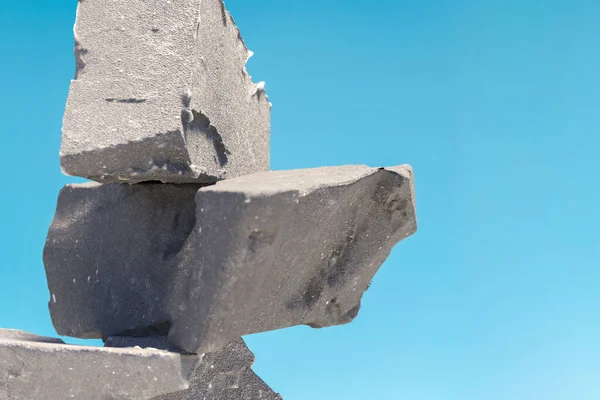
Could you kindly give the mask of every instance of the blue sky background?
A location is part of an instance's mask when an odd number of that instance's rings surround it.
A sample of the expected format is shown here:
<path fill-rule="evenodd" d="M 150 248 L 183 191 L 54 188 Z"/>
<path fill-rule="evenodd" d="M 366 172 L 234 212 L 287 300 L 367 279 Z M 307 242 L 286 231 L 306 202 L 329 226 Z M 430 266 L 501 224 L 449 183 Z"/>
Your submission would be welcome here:
<path fill-rule="evenodd" d="M 600 194 L 598 175 L 600 146 L 600 3 L 596 0 L 381 0 L 372 2 L 348 0 L 229 0 L 227 4 L 255 56 L 247 66 L 256 81 L 265 79 L 272 104 L 272 168 L 281 169 L 362 163 L 377 166 L 410 163 L 415 168 L 419 232 L 397 246 L 366 294 L 360 316 L 350 325 L 320 330 L 300 327 L 251 336 L 246 339 L 258 358 L 254 369 L 287 400 L 355 400 L 362 399 L 421 400 L 599 400 L 600 392 Z M 41 254 L 61 186 L 78 180 L 60 175 L 58 157 L 62 114 L 74 66 L 72 29 L 76 0 L 0 0 L 0 122 L 3 184 L 0 193 L 0 325 L 54 336 L 47 309 L 48 296 Z"/>

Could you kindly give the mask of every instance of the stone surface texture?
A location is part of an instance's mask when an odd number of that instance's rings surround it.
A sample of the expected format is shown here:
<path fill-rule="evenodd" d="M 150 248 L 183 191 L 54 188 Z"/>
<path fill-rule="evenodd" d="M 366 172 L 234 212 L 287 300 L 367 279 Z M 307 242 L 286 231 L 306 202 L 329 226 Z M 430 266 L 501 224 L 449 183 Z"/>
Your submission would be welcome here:
<path fill-rule="evenodd" d="M 263 400 L 281 400 L 281 396 L 273 391 L 266 383 L 250 369 L 254 361 L 254 356 L 241 338 L 231 342 L 215 353 L 201 354 L 202 361 L 195 370 L 188 389 L 156 397 L 151 400 Z M 162 349 L 171 347 L 164 337 L 153 336 L 140 338 L 124 337 L 109 337 L 106 342 L 106 346 L 119 347 L 126 347 L 137 346 L 145 348 L 150 347 Z"/>
<path fill-rule="evenodd" d="M 145 1 L 79 0 L 75 28 L 76 77 L 72 80 L 63 122 L 63 138 L 60 155 L 63 171 L 67 174 L 104 182 L 127 182 L 156 181 L 181 183 L 210 182 L 269 169 L 270 106 L 262 83 L 254 84 L 244 66 L 252 53 L 247 49 L 233 20 L 221 0 Z"/>
<path fill-rule="evenodd" d="M 322 327 L 348 323 L 357 315 L 363 293 L 395 244 L 416 231 L 413 174 L 409 166 L 381 169 L 362 166 L 346 166 L 287 171 L 265 172 L 220 182 L 212 186 L 148 184 L 140 185 L 97 184 L 69 185 L 62 190 L 43 256 L 51 295 L 50 308 L 54 324 L 60 334 L 81 337 L 106 337 L 112 335 L 167 333 L 171 345 L 190 352 L 210 352 L 243 335 L 303 324 Z"/>
<path fill-rule="evenodd" d="M 45 338 L 19 331 L 0 329 L 0 400 L 66 400 L 70 399 L 101 400 L 146 400 L 172 392 L 177 392 L 188 388 L 191 377 L 199 360 L 198 356 L 186 355 L 154 349 L 131 348 L 126 349 L 74 346 L 65 344 L 59 339 Z"/>

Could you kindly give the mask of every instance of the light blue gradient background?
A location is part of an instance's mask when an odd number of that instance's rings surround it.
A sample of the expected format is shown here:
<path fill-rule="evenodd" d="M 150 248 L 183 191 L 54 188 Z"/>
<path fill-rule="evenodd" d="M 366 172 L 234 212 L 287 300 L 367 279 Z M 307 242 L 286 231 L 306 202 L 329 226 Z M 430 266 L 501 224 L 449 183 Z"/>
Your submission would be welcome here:
<path fill-rule="evenodd" d="M 357 320 L 346 326 L 317 330 L 301 327 L 251 336 L 246 339 L 258 358 L 254 369 L 287 400 L 599 400 L 600 392 L 600 194 L 598 174 L 600 146 L 600 3 L 596 0 L 385 0 L 373 1 L 329 0 L 228 0 L 228 6 L 255 56 L 247 66 L 255 81 L 264 80 L 272 104 L 272 168 L 281 169 L 362 163 L 377 166 L 410 163 L 415 168 L 419 232 L 397 246 L 366 294 Z M 72 29 L 76 0 L 0 0 L 0 103 L 2 186 L 0 193 L 0 326 L 19 328 L 47 335 L 54 335 L 47 310 L 48 293 L 40 256 L 61 185 L 79 180 L 60 175 L 58 155 L 62 114 L 74 66 Z"/>

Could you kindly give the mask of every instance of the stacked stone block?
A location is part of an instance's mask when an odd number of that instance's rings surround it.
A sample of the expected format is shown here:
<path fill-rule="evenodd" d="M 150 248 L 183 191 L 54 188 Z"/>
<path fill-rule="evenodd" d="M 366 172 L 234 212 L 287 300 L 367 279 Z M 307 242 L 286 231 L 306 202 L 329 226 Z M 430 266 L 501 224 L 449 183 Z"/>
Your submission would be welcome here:
<path fill-rule="evenodd" d="M 44 260 L 50 294 L 49 309 L 57 333 L 77 338 L 103 338 L 105 348 L 70 346 L 57 339 L 43 338 L 17 331 L 0 330 L 0 399 L 144 399 L 167 400 L 202 399 L 281 399 L 250 368 L 254 359 L 240 336 L 298 325 L 320 328 L 348 323 L 358 315 L 363 293 L 395 244 L 416 231 L 413 176 L 411 167 L 372 168 L 360 165 L 269 172 L 269 123 L 271 106 L 261 84 L 253 84 L 244 66 L 250 54 L 222 0 L 86 0 L 79 3 L 75 32 L 76 75 L 71 84 L 64 120 L 61 162 L 64 173 L 98 181 L 63 187 L 44 250 Z"/>
<path fill-rule="evenodd" d="M 270 106 L 262 83 L 253 84 L 244 66 L 252 53 L 247 49 L 233 20 L 221 0 L 173 0 L 169 1 L 127 0 L 84 0 L 79 3 L 75 28 L 76 75 L 71 85 L 64 117 L 61 165 L 66 174 L 86 177 L 101 182 L 134 182 L 153 181 L 184 183 L 211 183 L 221 179 L 267 170 L 269 166 L 269 136 Z"/>

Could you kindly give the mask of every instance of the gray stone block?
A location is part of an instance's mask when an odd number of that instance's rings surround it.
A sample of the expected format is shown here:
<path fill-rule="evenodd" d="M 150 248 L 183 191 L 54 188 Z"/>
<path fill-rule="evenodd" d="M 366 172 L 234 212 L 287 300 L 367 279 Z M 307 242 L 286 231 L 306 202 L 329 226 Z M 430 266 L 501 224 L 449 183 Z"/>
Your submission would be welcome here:
<path fill-rule="evenodd" d="M 177 302 L 173 297 L 173 287 L 187 270 L 178 271 L 180 267 L 188 268 L 195 264 L 190 241 L 195 225 L 195 197 L 200 185 L 146 184 L 133 185 L 88 183 L 79 185 L 68 185 L 60 191 L 56 214 L 45 245 L 44 260 L 51 297 L 49 305 L 53 322 L 60 335 L 90 338 L 121 334 L 130 329 L 148 327 L 147 332 L 137 331 L 138 336 L 167 331 L 171 315 L 169 308 Z"/>
<path fill-rule="evenodd" d="M 54 325 L 60 334 L 79 337 L 97 337 L 124 334 L 147 335 L 156 332 L 167 334 L 173 346 L 191 352 L 210 352 L 243 335 L 303 324 L 320 327 L 349 323 L 357 314 L 362 296 L 376 272 L 397 242 L 415 232 L 416 226 L 412 169 L 407 166 L 379 169 L 362 166 L 346 166 L 289 171 L 274 171 L 228 180 L 206 187 L 155 184 L 133 185 L 68 185 L 60 194 L 56 216 L 48 236 L 44 257 L 51 297 L 50 309 Z"/>
<path fill-rule="evenodd" d="M 189 388 L 184 390 L 156 397 L 151 400 L 257 400 L 261 399 L 268 400 L 281 400 L 281 396 L 273 391 L 266 383 L 251 370 L 254 360 L 254 356 L 241 338 L 229 343 L 217 352 L 202 355 L 202 361 L 196 369 L 191 379 Z M 165 337 L 153 336 L 136 338 L 128 337 L 109 337 L 106 342 L 106 346 L 117 347 L 128 347 L 137 346 L 145 348 L 150 347 L 161 349 L 171 347 Z"/>
<path fill-rule="evenodd" d="M 131 348 L 127 349 L 75 346 L 65 344 L 59 339 L 45 338 L 19 331 L 0 329 L 0 400 L 62 400 L 69 399 L 102 400 L 146 400 L 169 393 L 187 389 L 193 373 L 199 360 L 199 356 L 185 355 L 153 349 Z"/>
<path fill-rule="evenodd" d="M 63 140 L 61 150 L 61 165 L 65 173 L 104 182 L 127 182 L 156 181 L 181 183 L 190 182 L 208 182 L 269 170 L 270 104 L 264 91 L 264 83 L 254 84 L 246 71 L 245 64 L 251 53 L 246 47 L 234 22 L 221 0 L 127 1 L 84 0 L 79 2 L 75 27 L 76 77 L 72 80 L 63 122 Z"/>

